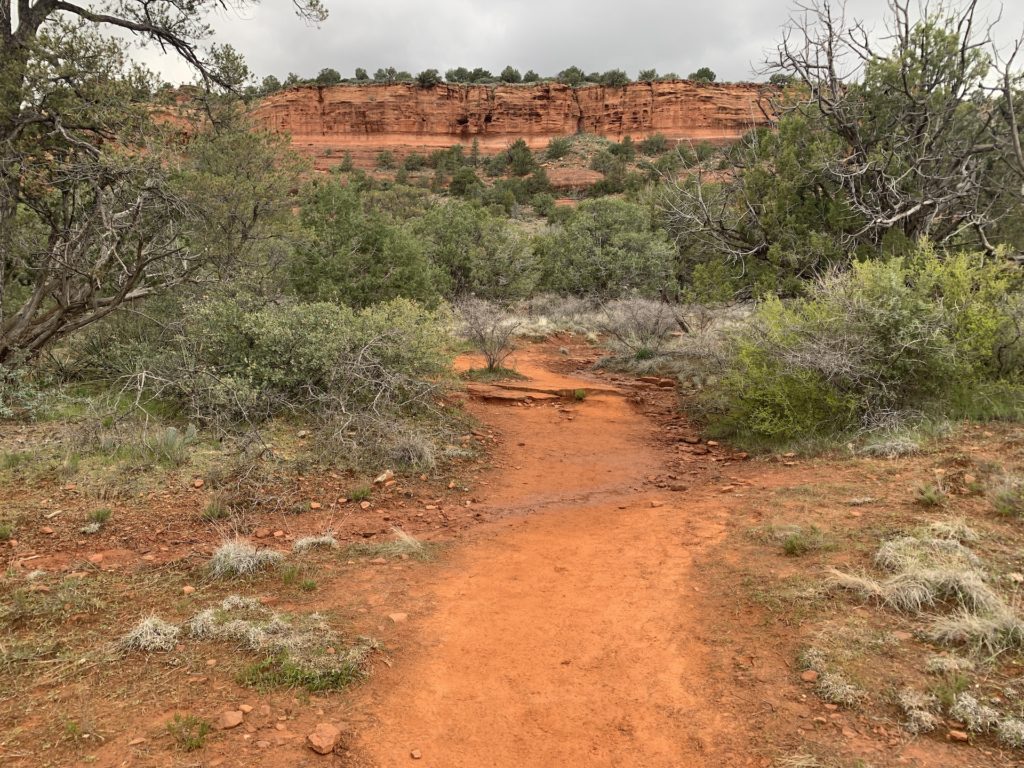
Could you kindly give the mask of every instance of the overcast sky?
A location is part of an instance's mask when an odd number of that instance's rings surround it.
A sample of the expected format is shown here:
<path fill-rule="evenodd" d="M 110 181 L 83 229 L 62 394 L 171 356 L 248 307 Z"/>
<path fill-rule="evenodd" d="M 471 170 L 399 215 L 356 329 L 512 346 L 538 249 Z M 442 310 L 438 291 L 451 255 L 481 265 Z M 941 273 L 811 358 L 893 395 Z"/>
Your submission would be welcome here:
<path fill-rule="evenodd" d="M 683 76 L 702 66 L 709 66 L 724 80 L 748 80 L 777 40 L 793 6 L 789 0 L 435 0 L 325 0 L 331 15 L 318 29 L 295 17 L 290 0 L 266 0 L 244 11 L 219 12 L 214 19 L 218 42 L 230 43 L 242 53 L 257 77 L 272 73 L 283 79 L 290 71 L 309 78 L 325 67 L 333 67 L 349 78 L 357 66 L 372 72 L 378 67 L 393 66 L 415 73 L 427 68 L 484 67 L 497 74 L 506 64 L 550 76 L 573 64 L 589 72 L 622 68 L 633 78 L 640 69 L 655 67 L 660 73 L 675 72 Z M 1003 10 L 997 36 L 1005 41 L 1016 37 L 1024 24 L 1024 2 L 1011 0 Z M 848 0 L 848 13 L 880 27 L 886 0 Z M 144 57 L 169 80 L 177 82 L 190 77 L 179 61 L 164 60 L 149 51 Z M 993 20 L 1002 6 L 994 1 L 987 5 Z"/>

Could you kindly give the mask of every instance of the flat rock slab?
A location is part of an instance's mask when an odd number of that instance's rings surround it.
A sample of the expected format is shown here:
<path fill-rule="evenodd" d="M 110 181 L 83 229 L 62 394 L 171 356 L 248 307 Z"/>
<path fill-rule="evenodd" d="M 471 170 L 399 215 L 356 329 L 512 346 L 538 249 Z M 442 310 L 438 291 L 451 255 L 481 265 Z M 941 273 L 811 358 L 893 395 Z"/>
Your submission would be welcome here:
<path fill-rule="evenodd" d="M 477 384 L 468 384 L 467 391 L 471 397 L 482 400 L 502 401 L 507 402 L 548 401 L 561 399 L 560 395 L 530 390 L 513 390 L 493 385 Z"/>

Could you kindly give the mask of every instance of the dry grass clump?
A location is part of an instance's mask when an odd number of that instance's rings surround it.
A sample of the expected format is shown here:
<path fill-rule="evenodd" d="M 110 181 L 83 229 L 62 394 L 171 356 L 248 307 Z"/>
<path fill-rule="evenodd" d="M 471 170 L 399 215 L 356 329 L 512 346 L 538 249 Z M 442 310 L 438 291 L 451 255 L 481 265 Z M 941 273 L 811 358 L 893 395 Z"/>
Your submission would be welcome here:
<path fill-rule="evenodd" d="M 286 617 L 269 609 L 257 600 L 238 596 L 228 596 L 217 607 L 205 609 L 194 616 L 186 625 L 187 632 L 193 639 L 211 639 L 237 642 L 244 650 L 269 654 L 287 652 L 293 656 L 303 656 L 313 650 L 331 645 L 338 640 L 323 617 L 316 613 L 296 619 Z"/>
<path fill-rule="evenodd" d="M 181 632 L 180 627 L 157 617 L 151 616 L 141 620 L 128 632 L 121 639 L 119 644 L 122 649 L 129 651 L 156 652 L 168 652 L 174 650 Z"/>
<path fill-rule="evenodd" d="M 1019 749 L 1024 747 L 1024 721 L 1017 718 L 1008 717 L 1000 720 L 996 727 L 995 733 L 998 740 L 1006 746 Z"/>
<path fill-rule="evenodd" d="M 989 495 L 995 510 L 1002 515 L 1012 517 L 1024 517 L 1024 478 L 1016 475 L 1006 475 L 990 490 Z"/>
<path fill-rule="evenodd" d="M 947 675 L 956 674 L 973 671 L 975 667 L 974 661 L 956 656 L 931 656 L 926 663 L 925 670 L 928 674 L 943 675 Z"/>
<path fill-rule="evenodd" d="M 949 716 L 963 723 L 968 731 L 975 733 L 984 733 L 996 726 L 1000 719 L 999 714 L 995 709 L 978 701 L 974 696 L 966 693 L 959 693 L 953 705 L 949 710 Z"/>
<path fill-rule="evenodd" d="M 316 549 L 339 549 L 339 544 L 333 535 L 329 533 L 318 535 L 300 538 L 293 543 L 293 551 L 296 553 L 301 553 Z"/>
<path fill-rule="evenodd" d="M 273 550 L 259 547 L 240 539 L 234 539 L 223 543 L 215 552 L 209 564 L 212 575 L 219 578 L 226 577 L 251 575 L 276 566 L 283 558 L 282 554 Z"/>
<path fill-rule="evenodd" d="M 866 599 L 875 599 L 894 610 L 910 613 L 920 613 L 925 609 L 944 603 L 953 603 L 971 611 L 993 611 L 1001 605 L 1001 599 L 985 582 L 979 573 L 972 571 L 951 571 L 939 569 L 928 569 L 900 573 L 884 580 L 877 580 L 867 576 L 850 574 L 830 568 L 830 584 L 854 592 Z"/>
<path fill-rule="evenodd" d="M 384 542 L 362 542 L 354 544 L 348 549 L 349 553 L 357 556 L 388 557 L 396 558 L 403 557 L 422 559 L 430 557 L 433 552 L 433 548 L 399 528 L 391 527 L 396 539 Z"/>
<path fill-rule="evenodd" d="M 866 693 L 833 667 L 827 655 L 816 647 L 806 648 L 800 655 L 799 660 L 802 669 L 815 671 L 819 674 L 815 686 L 815 692 L 823 701 L 845 707 L 853 707 L 859 704 L 866 697 Z"/>
<path fill-rule="evenodd" d="M 897 696 L 897 703 L 905 717 L 904 728 L 911 734 L 927 733 L 933 731 L 941 721 L 934 711 L 939 703 L 935 696 L 907 688 L 901 691 Z"/>
<path fill-rule="evenodd" d="M 984 614 L 980 614 L 966 610 L 961 610 L 950 615 L 935 618 L 927 632 L 929 639 L 936 642 L 970 646 L 996 656 L 1009 650 L 1024 649 L 1024 622 L 1009 605 L 1004 603 L 994 610 Z"/>
<path fill-rule="evenodd" d="M 882 543 L 874 557 L 875 566 L 893 575 L 883 579 L 831 570 L 831 584 L 857 593 L 865 598 L 877 600 L 892 609 L 904 612 L 917 613 L 940 604 L 949 604 L 972 613 L 988 613 L 1000 610 L 1004 605 L 1003 600 L 987 582 L 987 578 L 976 555 L 961 542 L 977 539 L 975 532 L 960 521 L 952 520 L 941 523 L 935 523 L 913 535 L 898 536 Z"/>

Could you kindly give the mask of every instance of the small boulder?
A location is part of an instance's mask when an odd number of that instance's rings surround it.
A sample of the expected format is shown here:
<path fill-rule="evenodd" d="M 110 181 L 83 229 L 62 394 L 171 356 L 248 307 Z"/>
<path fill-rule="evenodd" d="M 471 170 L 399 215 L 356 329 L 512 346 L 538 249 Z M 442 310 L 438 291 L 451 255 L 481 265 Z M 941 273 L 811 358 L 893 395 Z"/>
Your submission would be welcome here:
<path fill-rule="evenodd" d="M 341 734 L 340 730 L 336 727 L 328 723 L 322 722 L 315 727 L 314 731 L 307 735 L 306 740 L 307 745 L 310 749 L 318 754 L 325 755 L 332 753 L 340 740 Z"/>
<path fill-rule="evenodd" d="M 808 682 L 812 683 L 817 681 L 819 676 L 818 672 L 812 669 L 808 669 L 801 673 L 801 678 L 804 682 Z"/>
<path fill-rule="evenodd" d="M 386 483 L 394 479 L 394 472 L 389 469 L 379 475 L 373 480 L 373 484 L 377 485 L 381 485 Z"/>
<path fill-rule="evenodd" d="M 959 742 L 969 742 L 969 735 L 966 731 L 958 730 L 950 730 L 948 733 L 948 737 L 950 741 Z"/>
<path fill-rule="evenodd" d="M 244 717 L 244 713 L 240 710 L 227 710 L 222 712 L 216 723 L 216 727 L 220 730 L 225 730 L 237 727 L 243 723 Z"/>

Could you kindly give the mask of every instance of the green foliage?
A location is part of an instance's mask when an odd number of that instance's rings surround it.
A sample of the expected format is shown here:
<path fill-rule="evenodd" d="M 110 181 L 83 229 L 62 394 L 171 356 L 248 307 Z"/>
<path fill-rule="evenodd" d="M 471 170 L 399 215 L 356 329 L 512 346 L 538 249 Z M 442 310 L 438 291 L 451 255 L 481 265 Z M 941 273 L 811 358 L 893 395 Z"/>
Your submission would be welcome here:
<path fill-rule="evenodd" d="M 523 139 L 517 139 L 506 151 L 508 165 L 512 174 L 519 176 L 525 176 L 536 170 L 536 162 L 531 151 Z"/>
<path fill-rule="evenodd" d="M 246 667 L 239 676 L 239 683 L 263 690 L 268 690 L 276 688 L 302 688 L 312 693 L 343 689 L 361 679 L 363 674 L 358 663 L 347 659 L 320 667 L 300 663 L 292 659 L 286 653 L 282 653 Z"/>
<path fill-rule="evenodd" d="M 211 723 L 194 715 L 175 714 L 172 720 L 166 724 L 167 731 L 171 735 L 179 749 L 188 752 L 199 750 L 204 746 L 206 739 L 212 730 Z"/>
<path fill-rule="evenodd" d="M 441 83 L 441 78 L 437 69 L 428 69 L 423 71 L 422 71 L 416 75 L 416 83 L 422 88 L 431 88 Z"/>
<path fill-rule="evenodd" d="M 906 258 L 855 264 L 850 272 L 832 274 L 810 287 L 808 297 L 785 303 L 773 298 L 761 304 L 749 326 L 737 334 L 731 359 L 719 388 L 711 397 L 712 421 L 717 432 L 775 441 L 821 437 L 834 438 L 862 430 L 890 430 L 925 417 L 930 412 L 955 416 L 959 392 L 997 381 L 1018 389 L 1021 383 L 1020 342 L 1016 334 L 1020 308 L 1007 294 L 1020 277 L 1000 262 L 994 263 L 979 255 L 957 254 L 940 258 L 928 243 L 922 243 Z"/>
<path fill-rule="evenodd" d="M 342 82 L 342 76 L 336 69 L 330 68 L 322 68 L 314 80 L 319 85 L 334 85 Z"/>
<path fill-rule="evenodd" d="M 0 363 L 0 420 L 9 419 L 17 415 L 22 416 L 31 415 L 37 407 L 41 393 L 31 381 L 30 372 L 25 368 L 21 366 L 10 368 Z"/>
<path fill-rule="evenodd" d="M 520 83 L 523 79 L 519 71 L 510 65 L 507 65 L 502 71 L 499 76 L 500 80 L 505 83 Z"/>
<path fill-rule="evenodd" d="M 613 87 L 620 87 L 629 84 L 631 81 L 627 73 L 620 69 L 615 69 L 604 72 L 599 79 L 602 85 Z"/>
<path fill-rule="evenodd" d="M 705 66 L 690 74 L 687 79 L 698 82 L 709 83 L 715 82 L 717 76 L 715 72 L 708 67 Z"/>
<path fill-rule="evenodd" d="M 586 77 L 585 73 L 579 68 L 575 66 L 571 66 L 557 74 L 557 82 L 574 87 L 583 83 Z"/>
<path fill-rule="evenodd" d="M 396 164 L 394 153 L 389 150 L 381 150 L 376 157 L 376 165 L 379 169 L 386 170 L 394 169 Z"/>
<path fill-rule="evenodd" d="M 468 198 L 478 198 L 483 190 L 483 184 L 472 168 L 473 167 L 465 166 L 458 169 L 453 173 L 449 186 L 449 191 L 453 196 Z"/>
<path fill-rule="evenodd" d="M 654 227 L 650 210 L 640 205 L 616 199 L 600 199 L 584 202 L 568 214 L 565 223 L 539 236 L 534 244 L 541 272 L 539 289 L 566 294 L 591 294 L 611 298 L 638 293 L 642 295 L 654 296 L 674 285 L 673 269 L 675 249 L 664 233 Z"/>
<path fill-rule="evenodd" d="M 440 281 L 446 296 L 458 297 L 468 294 L 491 299 L 510 299 L 527 296 L 535 279 L 535 264 L 528 239 L 505 218 L 496 216 L 478 205 L 454 200 L 433 208 L 413 224 L 417 239 L 422 243 L 427 257 L 444 275 Z"/>
<path fill-rule="evenodd" d="M 303 205 L 300 219 L 312 236 L 308 245 L 291 263 L 291 286 L 303 300 L 341 302 L 354 307 L 364 307 L 376 302 L 405 297 L 432 304 L 437 302 L 439 273 L 426 256 L 422 245 L 408 228 L 391 223 L 386 216 L 377 211 L 364 209 L 363 199 L 358 190 L 329 179 L 314 185 Z"/>
<path fill-rule="evenodd" d="M 528 70 L 523 76 L 523 83 L 531 83 L 540 81 L 541 79 L 540 75 L 532 70 Z"/>
<path fill-rule="evenodd" d="M 351 490 L 348 497 L 351 501 L 360 502 L 368 500 L 372 497 L 372 488 L 368 486 L 361 486 Z"/>
<path fill-rule="evenodd" d="M 658 75 L 656 69 L 648 69 L 642 70 L 638 73 L 637 80 L 639 82 L 652 82 L 658 79 Z"/>
<path fill-rule="evenodd" d="M 427 166 L 427 158 L 420 154 L 414 152 L 406 156 L 403 161 L 403 169 L 410 172 L 420 171 Z"/>
<path fill-rule="evenodd" d="M 652 156 L 660 155 L 668 151 L 669 147 L 668 139 L 662 133 L 657 133 L 644 139 L 639 143 L 638 147 L 641 153 L 645 155 Z"/>
<path fill-rule="evenodd" d="M 607 151 L 612 155 L 624 161 L 628 162 L 635 159 L 637 149 L 632 137 L 627 135 L 619 143 L 610 145 Z"/>
<path fill-rule="evenodd" d="M 915 498 L 916 503 L 926 507 L 938 507 L 944 505 L 947 499 L 946 494 L 938 484 L 934 483 L 926 483 L 918 488 Z"/>
<path fill-rule="evenodd" d="M 549 160 L 555 160 L 560 159 L 568 155 L 571 150 L 573 145 L 573 141 L 571 137 L 555 137 L 550 140 L 546 152 L 546 158 Z"/>
<path fill-rule="evenodd" d="M 86 519 L 91 523 L 94 523 L 100 525 L 107 523 L 112 515 L 112 510 L 109 508 L 98 508 L 90 512 Z"/>
<path fill-rule="evenodd" d="M 376 70 L 372 78 L 376 82 L 386 84 L 390 84 L 413 81 L 413 75 L 406 71 L 400 71 L 393 67 L 387 67 Z"/>

